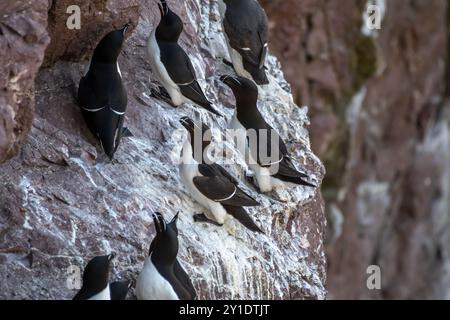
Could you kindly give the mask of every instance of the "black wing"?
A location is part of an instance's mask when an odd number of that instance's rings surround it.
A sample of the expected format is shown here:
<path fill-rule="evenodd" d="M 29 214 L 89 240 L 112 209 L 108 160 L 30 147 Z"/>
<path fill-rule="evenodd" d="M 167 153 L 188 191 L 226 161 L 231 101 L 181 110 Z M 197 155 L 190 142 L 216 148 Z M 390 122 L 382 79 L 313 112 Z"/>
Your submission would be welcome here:
<path fill-rule="evenodd" d="M 213 164 L 198 164 L 199 172 L 205 177 L 198 177 L 194 178 L 194 183 L 201 192 L 210 199 L 225 204 L 239 206 L 259 206 L 260 204 L 238 187 L 239 181 L 230 174 L 221 166 L 215 163 Z"/>
<path fill-rule="evenodd" d="M 193 180 L 194 184 L 201 193 L 210 199 L 219 203 L 232 206 L 259 206 L 260 204 L 254 199 L 246 194 L 238 187 L 232 183 L 228 179 L 221 177 L 195 177 Z"/>
<path fill-rule="evenodd" d="M 279 174 L 286 176 L 297 177 L 303 178 L 307 178 L 308 177 L 307 175 L 303 173 L 298 171 L 294 166 L 289 159 L 283 158 L 283 159 L 279 164 Z"/>
<path fill-rule="evenodd" d="M 186 291 L 190 294 L 190 299 L 188 300 L 194 300 L 197 298 L 197 294 L 195 289 L 192 283 L 190 278 L 179 262 L 177 258 L 174 263 L 174 272 L 177 278 L 181 284 L 185 287 Z"/>
<path fill-rule="evenodd" d="M 100 108 L 107 107 L 112 108 L 119 113 L 123 113 L 126 111 L 127 101 L 127 93 L 117 69 L 117 65 L 103 64 L 98 63 L 91 67 L 87 75 L 80 80 L 78 92 L 78 103 L 81 108 L 91 110 L 96 110 Z"/>
<path fill-rule="evenodd" d="M 263 233 L 263 232 L 256 224 L 247 212 L 246 212 L 244 208 L 224 205 L 224 207 L 226 211 L 243 225 L 251 231 Z"/>
<path fill-rule="evenodd" d="M 215 163 L 213 164 L 200 164 L 198 165 L 199 171 L 203 176 L 212 177 L 218 176 L 222 176 L 226 178 L 232 183 L 237 186 L 239 183 L 239 181 L 225 170 L 223 167 Z"/>
<path fill-rule="evenodd" d="M 86 123 L 93 135 L 99 139 L 106 154 L 112 158 L 118 147 L 122 136 L 122 129 L 127 103 L 127 94 L 119 75 L 115 66 L 105 65 L 92 67 L 87 76 L 80 79 L 78 94 L 78 104 L 82 111 Z"/>
<path fill-rule="evenodd" d="M 78 90 L 78 100 L 77 98 L 78 103 L 81 108 L 92 109 L 96 109 L 102 107 L 106 105 L 106 99 L 101 100 L 103 99 L 98 98 L 89 82 L 89 81 L 86 77 L 82 77 L 80 80 Z"/>
<path fill-rule="evenodd" d="M 315 185 L 303 180 L 309 177 L 307 175 L 303 173 L 298 171 L 290 161 L 289 159 L 283 158 L 283 159 L 279 164 L 278 172 L 274 175 L 274 177 L 280 179 L 280 180 L 290 182 L 296 184 L 303 185 L 311 187 L 316 187 Z"/>
<path fill-rule="evenodd" d="M 127 280 L 128 281 L 117 281 L 110 284 L 110 290 L 111 300 L 126 300 L 126 297 L 130 288 L 131 281 Z"/>
<path fill-rule="evenodd" d="M 182 94 L 194 102 L 202 106 L 212 106 L 206 97 L 197 81 L 195 71 L 189 57 L 183 49 L 178 44 L 174 43 L 161 42 L 158 43 L 161 54 L 161 59 L 170 77 L 179 87 Z"/>
<path fill-rule="evenodd" d="M 258 110 L 251 118 L 243 117 L 238 119 L 247 130 L 253 129 L 256 134 L 256 145 L 252 144 L 249 148 L 253 159 L 255 159 L 261 167 L 269 167 L 273 164 L 279 163 L 284 158 L 288 158 L 288 151 L 284 142 L 276 130 L 271 127 L 265 120 Z M 261 150 L 259 146 L 266 145 L 266 150 Z M 247 144 L 252 140 L 248 138 Z"/>
<path fill-rule="evenodd" d="M 85 289 L 83 287 L 73 298 L 73 300 L 88 300 L 89 298 L 89 296 L 87 296 L 87 293 Z"/>
<path fill-rule="evenodd" d="M 267 18 L 264 12 L 261 8 L 251 13 L 251 19 L 246 14 L 242 13 L 236 14 L 236 10 L 228 9 L 225 16 L 224 23 L 224 27 L 231 47 L 240 53 L 244 59 L 253 65 L 259 68 L 263 68 L 267 54 L 268 32 Z"/>

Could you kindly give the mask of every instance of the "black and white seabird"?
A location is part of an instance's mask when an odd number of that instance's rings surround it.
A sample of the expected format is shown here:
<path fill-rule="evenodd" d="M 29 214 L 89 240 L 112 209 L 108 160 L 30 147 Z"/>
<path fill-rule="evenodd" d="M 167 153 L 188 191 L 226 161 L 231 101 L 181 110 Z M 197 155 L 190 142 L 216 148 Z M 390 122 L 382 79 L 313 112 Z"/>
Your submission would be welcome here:
<path fill-rule="evenodd" d="M 150 246 L 149 254 L 145 261 L 144 266 L 137 280 L 135 289 L 136 295 L 139 300 L 194 300 L 196 297 L 196 292 L 188 275 L 179 262 L 177 256 L 179 247 L 177 222 L 178 212 L 168 225 L 160 213 L 154 213 L 153 218 L 157 233 Z"/>
<path fill-rule="evenodd" d="M 179 16 L 170 9 L 165 0 L 161 0 L 158 4 L 161 14 L 161 20 L 157 28 L 153 30 L 148 40 L 147 46 L 148 50 L 151 67 L 158 79 L 169 95 L 174 106 L 178 106 L 185 103 L 197 104 L 212 113 L 217 115 L 222 116 L 219 112 L 215 110 L 204 94 L 197 80 L 195 71 L 189 57 L 183 49 L 178 45 L 178 40 L 183 30 L 183 23 Z"/>
<path fill-rule="evenodd" d="M 245 143 L 246 162 L 255 175 L 256 183 L 260 191 L 265 193 L 270 192 L 275 188 L 283 188 L 296 185 L 301 185 L 311 187 L 317 187 L 306 181 L 307 175 L 298 171 L 293 164 L 285 144 L 277 132 L 267 123 L 258 109 L 257 105 L 258 93 L 258 88 L 251 80 L 241 77 L 222 76 L 221 79 L 225 84 L 231 88 L 236 99 L 236 110 L 231 123 L 231 128 L 235 130 L 235 135 L 243 135 L 237 138 Z M 256 136 L 256 140 L 249 144 L 249 129 Z M 265 150 L 261 150 L 262 143 L 266 143 Z"/>
<path fill-rule="evenodd" d="M 82 287 L 72 300 L 111 300 L 110 288 L 109 281 L 109 274 L 111 263 L 115 256 L 113 253 L 105 256 L 98 256 L 92 259 L 87 265 L 84 270 L 83 275 L 83 283 Z"/>
<path fill-rule="evenodd" d="M 195 142 L 196 130 L 199 137 L 203 137 L 210 128 L 200 122 L 195 123 L 189 117 L 183 117 L 180 121 L 183 126 L 187 129 L 189 135 L 184 144 L 182 152 L 182 161 L 180 165 L 180 175 L 189 193 L 194 199 L 208 210 L 203 214 L 193 216 L 196 221 L 209 222 L 219 226 L 223 225 L 228 215 L 231 215 L 247 228 L 255 232 L 262 232 L 243 207 L 253 207 L 261 205 L 257 201 L 243 191 L 238 185 L 238 181 L 221 166 L 216 163 L 209 164 L 211 161 L 205 161 L 206 151 L 210 143 L 209 141 L 202 141 L 201 148 L 195 151 Z"/>
<path fill-rule="evenodd" d="M 235 70 L 238 75 L 253 80 L 260 85 L 264 85 L 269 83 L 264 67 L 267 59 L 268 51 L 268 20 L 265 11 L 260 5 L 257 0 L 219 0 L 220 13 L 222 17 L 222 23 L 228 46 L 231 59 Z"/>
<path fill-rule="evenodd" d="M 111 300 L 126 300 L 127 295 L 133 284 L 133 282 L 129 280 L 126 280 L 122 281 L 116 281 L 110 284 L 110 292 Z"/>
<path fill-rule="evenodd" d="M 77 101 L 82 111 L 84 119 L 93 135 L 99 139 L 103 149 L 107 156 L 112 160 L 118 147 L 122 137 L 130 135 L 129 131 L 123 127 L 124 118 L 127 105 L 127 95 L 126 90 L 122 82 L 122 77 L 118 62 L 118 58 L 121 51 L 124 40 L 124 35 L 128 27 L 127 25 L 124 28 L 110 32 L 100 41 L 95 50 L 90 65 L 89 70 L 85 76 L 81 78 L 79 85 Z"/>

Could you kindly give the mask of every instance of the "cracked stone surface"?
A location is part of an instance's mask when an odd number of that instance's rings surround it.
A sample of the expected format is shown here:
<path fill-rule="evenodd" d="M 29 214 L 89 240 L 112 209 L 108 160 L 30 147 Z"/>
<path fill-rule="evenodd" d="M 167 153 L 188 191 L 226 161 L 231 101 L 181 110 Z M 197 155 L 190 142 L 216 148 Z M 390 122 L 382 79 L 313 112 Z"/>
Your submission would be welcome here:
<path fill-rule="evenodd" d="M 151 213 L 158 209 L 169 219 L 179 210 L 180 247 L 179 258 L 191 276 L 200 299 L 324 299 L 326 274 L 324 235 L 326 227 L 324 204 L 320 190 L 299 187 L 272 195 L 258 195 L 242 178 L 248 169 L 236 153 L 231 152 L 237 163 L 227 167 L 243 181 L 243 187 L 261 202 L 262 206 L 249 211 L 266 235 L 252 234 L 230 219 L 223 228 L 193 223 L 192 215 L 204 210 L 187 195 L 178 175 L 177 161 L 185 133 L 178 121 L 184 115 L 202 119 L 214 128 L 224 130 L 234 110 L 232 94 L 218 79 L 219 74 L 233 72 L 221 62 L 226 53 L 216 2 L 203 0 L 169 1 L 169 5 L 181 16 L 186 26 L 180 44 L 189 52 L 202 87 L 216 107 L 226 114 L 226 119 L 215 119 L 205 112 L 188 106 L 175 109 L 149 96 L 156 84 L 146 57 L 146 39 L 159 19 L 159 11 L 153 1 L 97 1 L 83 6 L 88 32 L 61 34 L 65 20 L 54 13 L 64 9 L 65 2 L 48 2 L 49 33 L 52 40 L 46 54 L 44 67 L 37 73 L 35 91 L 36 109 L 30 133 L 16 157 L 0 165 L 0 298 L 19 299 L 70 299 L 77 292 L 67 287 L 68 267 L 72 265 L 82 267 L 95 255 L 113 251 L 117 253 L 112 279 L 135 279 L 141 268 L 154 232 Z M 122 141 L 116 156 L 118 161 L 110 163 L 102 153 L 98 144 L 89 133 L 73 100 L 71 88 L 79 79 L 88 65 L 88 58 L 96 41 L 112 28 L 130 21 L 136 27 L 130 32 L 119 61 L 129 98 L 125 124 L 135 136 Z M 261 89 L 260 110 L 288 143 L 298 166 L 302 167 L 320 185 L 324 175 L 324 167 L 310 147 L 308 108 L 296 106 L 277 59 L 271 55 L 268 63 L 271 85 Z"/>

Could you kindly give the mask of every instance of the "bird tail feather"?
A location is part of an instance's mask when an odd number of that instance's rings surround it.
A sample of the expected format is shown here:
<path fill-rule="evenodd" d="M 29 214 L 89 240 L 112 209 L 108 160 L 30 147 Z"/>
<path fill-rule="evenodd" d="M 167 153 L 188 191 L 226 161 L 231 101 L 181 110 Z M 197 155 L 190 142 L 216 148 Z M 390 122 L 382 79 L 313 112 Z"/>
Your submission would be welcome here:
<path fill-rule="evenodd" d="M 254 232 L 264 233 L 256 224 L 246 211 L 244 208 L 224 205 L 222 204 L 228 213 L 236 219 L 243 225 L 250 230 Z"/>

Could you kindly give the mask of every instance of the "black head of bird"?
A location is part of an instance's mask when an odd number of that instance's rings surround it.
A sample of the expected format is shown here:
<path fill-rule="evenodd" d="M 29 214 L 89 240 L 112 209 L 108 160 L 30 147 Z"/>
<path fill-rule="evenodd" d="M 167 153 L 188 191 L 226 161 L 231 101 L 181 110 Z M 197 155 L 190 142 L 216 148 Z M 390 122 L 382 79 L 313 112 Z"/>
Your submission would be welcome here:
<path fill-rule="evenodd" d="M 108 285 L 109 281 L 109 274 L 112 260 L 113 260 L 116 254 L 112 253 L 104 256 L 98 256 L 89 261 L 83 272 L 83 289 L 94 292 L 98 292 L 104 289 Z"/>
<path fill-rule="evenodd" d="M 196 152 L 195 154 L 197 143 L 201 142 L 202 149 L 201 151 L 202 155 L 211 143 L 212 134 L 211 130 L 207 125 L 200 121 L 194 121 L 188 117 L 184 117 L 180 119 L 180 122 L 187 131 L 188 131 L 193 152 L 195 158 Z"/>
<path fill-rule="evenodd" d="M 169 7 L 165 0 L 161 0 L 158 4 L 160 10 L 161 16 L 161 20 L 156 30 L 156 36 L 157 40 L 171 42 L 176 42 L 181 34 L 183 30 L 183 23 L 179 16 L 174 13 Z"/>
<path fill-rule="evenodd" d="M 93 57 L 93 61 L 103 63 L 111 64 L 115 64 L 120 54 L 125 37 L 126 32 L 129 27 L 128 23 L 122 28 L 111 32 L 104 36 L 95 49 Z"/>
<path fill-rule="evenodd" d="M 258 98 L 258 88 L 253 81 L 243 77 L 237 76 L 233 76 L 225 75 L 220 77 L 221 81 L 231 88 L 236 99 L 236 105 L 239 110 L 239 106 L 245 106 L 246 109 L 257 106 L 256 102 Z"/>
<path fill-rule="evenodd" d="M 151 244 L 150 249 L 153 261 L 158 261 L 158 263 L 166 264 L 170 264 L 174 262 L 177 256 L 178 252 L 179 245 L 178 240 L 178 229 L 176 224 L 178 219 L 179 214 L 177 213 L 171 222 L 167 223 L 161 213 L 154 213 L 153 218 L 155 225 L 156 231 L 157 233 Z"/>

